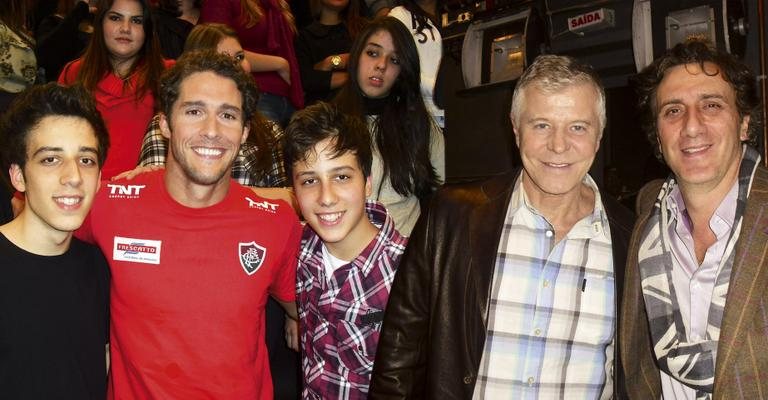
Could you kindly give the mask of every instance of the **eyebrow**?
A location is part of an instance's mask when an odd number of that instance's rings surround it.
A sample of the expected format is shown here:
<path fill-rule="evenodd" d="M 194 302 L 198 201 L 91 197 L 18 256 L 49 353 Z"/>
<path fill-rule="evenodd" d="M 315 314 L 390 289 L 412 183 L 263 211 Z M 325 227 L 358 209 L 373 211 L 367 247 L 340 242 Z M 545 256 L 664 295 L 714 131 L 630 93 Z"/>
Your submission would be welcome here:
<path fill-rule="evenodd" d="M 32 155 L 33 157 L 45 152 L 63 152 L 64 150 L 62 147 L 44 146 L 37 149 Z M 83 152 L 88 153 L 93 153 L 97 155 L 99 154 L 97 149 L 93 147 L 85 146 L 81 146 L 78 150 L 78 152 L 83 153 Z"/>
<path fill-rule="evenodd" d="M 201 101 L 186 101 L 181 103 L 180 107 L 199 106 L 204 107 L 208 105 L 208 103 Z M 227 103 L 224 103 L 216 109 L 221 110 L 235 111 L 239 113 L 242 112 L 241 108 Z"/>
<path fill-rule="evenodd" d="M 333 168 L 328 172 L 335 173 L 347 171 L 354 171 L 354 167 L 352 166 L 346 165 L 345 165 Z M 303 171 L 296 174 L 297 178 L 298 177 L 317 175 L 321 175 L 314 170 L 306 170 L 308 171 Z"/>
<path fill-rule="evenodd" d="M 703 100 L 716 99 L 726 101 L 726 95 L 710 93 L 712 94 L 705 93 L 697 97 L 697 101 Z M 679 98 L 673 98 L 663 102 L 658 105 L 659 110 L 660 109 L 670 104 L 682 104 L 683 100 Z"/>

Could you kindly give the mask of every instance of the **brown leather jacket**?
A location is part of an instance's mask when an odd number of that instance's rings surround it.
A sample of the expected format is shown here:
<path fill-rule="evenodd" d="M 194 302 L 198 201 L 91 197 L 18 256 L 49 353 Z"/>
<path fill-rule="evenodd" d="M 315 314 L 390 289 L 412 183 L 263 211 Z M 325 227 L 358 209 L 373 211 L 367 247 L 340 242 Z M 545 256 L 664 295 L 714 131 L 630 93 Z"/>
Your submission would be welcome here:
<path fill-rule="evenodd" d="M 446 187 L 435 196 L 417 224 L 395 277 L 378 346 L 369 396 L 370 399 L 471 399 L 486 337 L 488 305 L 497 250 L 504 220 L 518 170 L 478 183 Z M 602 193 L 611 229 L 616 283 L 622 283 L 627 245 L 634 220 L 631 212 Z M 615 388 L 623 388 L 620 376 L 615 382 Z M 617 303 L 621 296 L 621 288 L 617 287 Z M 621 365 L 616 356 L 615 371 Z"/>

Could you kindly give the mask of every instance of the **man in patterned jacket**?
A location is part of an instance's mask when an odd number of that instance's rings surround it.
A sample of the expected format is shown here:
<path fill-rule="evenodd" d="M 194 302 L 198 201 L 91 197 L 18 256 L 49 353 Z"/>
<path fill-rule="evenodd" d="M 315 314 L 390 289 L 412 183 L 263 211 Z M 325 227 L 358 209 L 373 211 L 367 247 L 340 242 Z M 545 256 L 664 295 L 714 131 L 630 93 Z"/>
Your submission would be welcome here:
<path fill-rule="evenodd" d="M 620 335 L 628 394 L 635 399 L 759 399 L 768 395 L 768 315 L 766 311 L 768 272 L 765 255 L 768 244 L 766 212 L 768 176 L 757 151 L 749 145 L 759 128 L 759 102 L 755 89 L 755 78 L 747 67 L 730 55 L 716 51 L 702 41 L 691 41 L 676 46 L 645 69 L 637 78 L 641 104 L 645 112 L 648 137 L 660 152 L 673 174 L 665 181 L 654 181 L 644 187 L 638 198 L 638 220 L 630 245 Z"/>

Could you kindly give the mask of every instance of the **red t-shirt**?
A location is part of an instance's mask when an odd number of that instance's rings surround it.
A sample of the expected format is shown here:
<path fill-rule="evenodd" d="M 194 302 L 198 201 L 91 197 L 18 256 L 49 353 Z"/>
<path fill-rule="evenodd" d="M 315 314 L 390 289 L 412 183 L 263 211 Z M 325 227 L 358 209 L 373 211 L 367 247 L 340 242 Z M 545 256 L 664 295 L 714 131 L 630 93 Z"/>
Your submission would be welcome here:
<path fill-rule="evenodd" d="M 137 85 L 137 74 L 133 75 L 127 85 L 113 73 L 109 73 L 98 84 L 93 94 L 96 102 L 96 106 L 105 122 L 110 137 L 110 148 L 104 165 L 102 169 L 102 177 L 107 180 L 122 172 L 134 169 L 138 163 L 143 137 L 149 123 L 155 112 L 155 100 L 153 95 L 150 91 L 137 101 L 135 89 Z M 82 59 L 76 59 L 65 66 L 58 80 L 62 84 L 69 85 L 77 81 Z M 166 60 L 166 68 L 174 62 Z"/>
<path fill-rule="evenodd" d="M 183 207 L 169 196 L 163 182 L 163 171 L 144 174 L 130 181 L 104 182 L 86 222 L 76 234 L 81 238 L 95 242 L 105 254 L 112 272 L 111 295 L 111 354 L 110 399 L 271 399 L 273 393 L 264 336 L 264 311 L 268 293 L 282 301 L 295 301 L 295 265 L 301 230 L 297 217 L 291 207 L 282 201 L 265 200 L 233 181 L 225 199 L 214 206 L 198 209 Z"/>

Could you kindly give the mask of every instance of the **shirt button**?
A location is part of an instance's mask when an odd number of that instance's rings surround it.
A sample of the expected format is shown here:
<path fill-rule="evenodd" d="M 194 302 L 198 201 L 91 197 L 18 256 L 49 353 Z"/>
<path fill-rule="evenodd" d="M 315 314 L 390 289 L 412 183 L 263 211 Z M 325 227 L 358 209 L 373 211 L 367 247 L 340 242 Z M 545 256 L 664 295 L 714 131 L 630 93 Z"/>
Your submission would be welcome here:
<path fill-rule="evenodd" d="M 545 232 L 545 236 L 548 237 L 548 238 L 553 236 L 553 232 L 550 230 L 548 230 Z"/>
<path fill-rule="evenodd" d="M 468 384 L 472 383 L 472 376 L 470 375 L 466 375 L 463 379 L 463 383 L 468 385 Z"/>
<path fill-rule="evenodd" d="M 537 327 L 534 331 L 534 335 L 536 336 L 540 336 L 541 334 L 541 330 L 538 328 Z"/>
<path fill-rule="evenodd" d="M 545 287 L 545 288 L 549 286 L 549 282 L 548 280 L 544 280 L 543 283 L 543 287 Z"/>
<path fill-rule="evenodd" d="M 534 378 L 533 377 L 529 377 L 527 380 L 528 386 L 532 386 L 534 382 Z"/>

